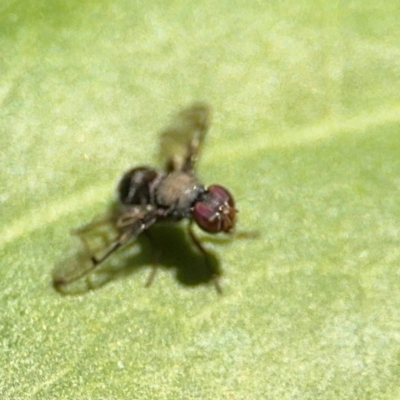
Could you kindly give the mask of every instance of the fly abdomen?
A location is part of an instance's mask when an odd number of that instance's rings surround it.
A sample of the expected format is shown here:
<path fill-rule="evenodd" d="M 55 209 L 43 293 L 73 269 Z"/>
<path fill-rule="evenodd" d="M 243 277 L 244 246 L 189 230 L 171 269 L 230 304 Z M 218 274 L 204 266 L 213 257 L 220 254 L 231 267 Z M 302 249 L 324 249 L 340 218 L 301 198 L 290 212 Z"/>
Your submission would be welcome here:
<path fill-rule="evenodd" d="M 143 166 L 134 168 L 126 172 L 122 177 L 118 185 L 117 191 L 119 200 L 123 205 L 141 205 L 148 204 L 155 205 L 155 192 L 160 182 L 161 182 L 165 175 L 164 173 L 149 167 Z"/>

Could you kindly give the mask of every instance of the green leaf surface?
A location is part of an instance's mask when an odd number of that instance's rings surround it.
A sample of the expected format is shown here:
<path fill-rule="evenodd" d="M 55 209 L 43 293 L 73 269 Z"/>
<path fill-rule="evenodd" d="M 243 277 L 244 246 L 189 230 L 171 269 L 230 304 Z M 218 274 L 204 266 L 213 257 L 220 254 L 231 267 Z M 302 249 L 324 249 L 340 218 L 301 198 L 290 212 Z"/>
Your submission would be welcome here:
<path fill-rule="evenodd" d="M 1 399 L 321 399 L 399 399 L 400 357 L 400 201 L 400 8 L 397 2 L 298 2 L 291 0 L 278 3 L 210 0 L 162 2 L 102 1 L 4 1 L 0 7 L 0 183 L 0 263 Z M 119 264 L 119 254 L 114 259 L 115 274 L 97 287 L 74 296 L 62 296 L 51 287 L 52 270 L 75 244 L 68 231 L 103 213 L 112 200 L 118 176 L 131 165 L 156 162 L 158 132 L 168 123 L 170 114 L 194 100 L 206 100 L 214 107 L 214 122 L 204 148 L 197 173 L 206 184 L 221 183 L 234 192 L 240 212 L 238 230 L 259 232 L 258 237 L 228 241 L 200 234 L 215 263 L 221 263 L 223 295 L 218 296 L 212 285 L 186 279 L 202 264 L 185 239 L 183 227 L 159 240 L 162 252 L 159 271 L 151 289 L 143 287 L 152 266 L 152 249 L 144 243 L 132 266 Z"/>

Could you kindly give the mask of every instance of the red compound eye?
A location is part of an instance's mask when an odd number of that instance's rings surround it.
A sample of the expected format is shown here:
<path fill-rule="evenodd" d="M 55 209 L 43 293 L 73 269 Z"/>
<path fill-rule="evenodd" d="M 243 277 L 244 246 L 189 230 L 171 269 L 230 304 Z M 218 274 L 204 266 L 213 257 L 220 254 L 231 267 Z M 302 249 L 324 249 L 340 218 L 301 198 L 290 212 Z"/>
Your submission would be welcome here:
<path fill-rule="evenodd" d="M 195 204 L 193 212 L 193 217 L 201 229 L 210 233 L 229 232 L 234 228 L 235 216 L 237 211 L 234 207 L 234 201 L 232 196 L 228 190 L 218 185 L 213 185 L 209 187 L 202 200 Z"/>

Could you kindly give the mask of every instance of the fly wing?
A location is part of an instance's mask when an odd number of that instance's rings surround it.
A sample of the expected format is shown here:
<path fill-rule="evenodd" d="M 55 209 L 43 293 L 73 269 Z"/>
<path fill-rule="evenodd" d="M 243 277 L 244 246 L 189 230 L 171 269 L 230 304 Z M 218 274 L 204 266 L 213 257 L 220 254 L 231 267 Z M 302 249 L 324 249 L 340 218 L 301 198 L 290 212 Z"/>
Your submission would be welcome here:
<path fill-rule="evenodd" d="M 98 265 L 108 258 L 112 253 L 131 239 L 136 237 L 155 222 L 157 218 L 155 210 L 145 205 L 133 206 L 120 212 L 111 211 L 106 214 L 95 219 L 90 223 L 72 231 L 71 233 L 79 238 L 81 246 L 78 247 L 57 264 L 53 272 L 53 285 L 57 290 L 88 275 L 96 269 Z"/>
<path fill-rule="evenodd" d="M 56 288 L 67 285 L 78 280 L 93 271 L 96 267 L 91 258 L 96 257 L 107 249 L 114 239 L 118 234 L 114 221 L 113 215 L 111 212 L 96 218 L 90 223 L 71 231 L 72 235 L 77 236 L 80 240 L 80 246 L 75 247 L 64 257 L 60 261 L 55 267 L 53 274 L 53 283 Z"/>
<path fill-rule="evenodd" d="M 173 119 L 170 125 L 161 133 L 160 142 L 160 158 L 165 164 L 165 168 L 167 172 L 178 171 L 189 171 L 193 169 L 199 154 L 200 148 L 211 123 L 211 108 L 207 103 L 197 102 L 179 112 Z"/>

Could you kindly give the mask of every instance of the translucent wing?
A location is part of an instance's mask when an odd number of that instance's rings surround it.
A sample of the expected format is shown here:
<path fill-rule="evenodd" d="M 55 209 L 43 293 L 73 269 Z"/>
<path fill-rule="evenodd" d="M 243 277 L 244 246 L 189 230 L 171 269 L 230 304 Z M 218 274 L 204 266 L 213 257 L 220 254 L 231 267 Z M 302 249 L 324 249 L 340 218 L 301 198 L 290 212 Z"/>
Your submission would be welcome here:
<path fill-rule="evenodd" d="M 66 285 L 77 280 L 93 271 L 96 266 L 92 261 L 92 257 L 97 257 L 106 249 L 119 234 L 114 223 L 112 212 L 95 219 L 90 223 L 72 231 L 71 234 L 80 238 L 80 245 L 75 248 L 57 264 L 53 272 L 53 282 L 55 287 Z"/>
<path fill-rule="evenodd" d="M 170 125 L 161 133 L 160 142 L 160 158 L 165 164 L 165 168 L 168 172 L 173 171 L 188 171 L 192 169 L 198 157 L 201 145 L 208 130 L 211 122 L 211 109 L 209 105 L 205 103 L 197 102 L 184 109 L 175 116 Z"/>
<path fill-rule="evenodd" d="M 158 218 L 157 210 L 145 205 L 140 205 L 127 208 L 122 212 L 117 213 L 113 210 L 105 215 L 98 218 L 80 228 L 73 230 L 72 234 L 80 238 L 81 246 L 68 256 L 63 259 L 55 268 L 53 272 L 53 284 L 57 288 L 70 284 L 89 274 L 94 270 L 116 250 L 151 226 Z"/>

